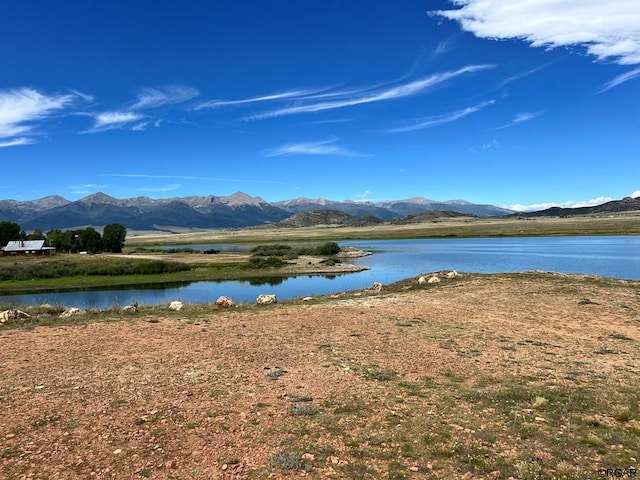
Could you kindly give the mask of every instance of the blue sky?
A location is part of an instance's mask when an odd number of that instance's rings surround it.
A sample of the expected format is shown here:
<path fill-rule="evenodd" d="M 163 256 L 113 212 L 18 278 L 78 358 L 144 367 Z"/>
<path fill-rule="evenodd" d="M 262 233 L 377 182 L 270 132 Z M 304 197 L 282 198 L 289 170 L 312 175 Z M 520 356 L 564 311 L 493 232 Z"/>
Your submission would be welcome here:
<path fill-rule="evenodd" d="M 639 0 L 455 0 L 384 0 L 188 0 L 34 1 L 5 3 L 0 20 L 0 161 L 2 168 L 0 199 L 29 200 L 55 194 L 73 200 L 100 191 L 118 198 L 145 196 L 160 198 L 244 192 L 274 201 L 299 197 L 378 201 L 421 196 L 438 200 L 460 199 L 522 209 L 541 209 L 552 205 L 579 206 L 640 194 L 640 6 Z"/>

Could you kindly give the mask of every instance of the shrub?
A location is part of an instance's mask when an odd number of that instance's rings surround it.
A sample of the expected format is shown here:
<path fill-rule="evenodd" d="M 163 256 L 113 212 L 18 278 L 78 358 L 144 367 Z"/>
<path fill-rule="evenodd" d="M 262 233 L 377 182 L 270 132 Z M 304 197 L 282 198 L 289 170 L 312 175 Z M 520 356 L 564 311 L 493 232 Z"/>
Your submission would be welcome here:
<path fill-rule="evenodd" d="M 294 250 L 291 246 L 287 245 L 279 244 L 275 244 L 271 245 L 262 245 L 255 247 L 250 251 L 253 256 L 261 256 L 265 257 L 276 256 L 281 256 L 295 254 Z"/>
<path fill-rule="evenodd" d="M 253 269 L 274 268 L 278 268 L 284 266 L 285 262 L 281 259 L 275 256 L 271 256 L 266 258 L 258 256 L 250 257 L 247 267 Z"/>
<path fill-rule="evenodd" d="M 317 255 L 321 255 L 326 256 L 335 255 L 341 251 L 340 246 L 335 242 L 328 242 L 319 246 L 315 249 Z"/>

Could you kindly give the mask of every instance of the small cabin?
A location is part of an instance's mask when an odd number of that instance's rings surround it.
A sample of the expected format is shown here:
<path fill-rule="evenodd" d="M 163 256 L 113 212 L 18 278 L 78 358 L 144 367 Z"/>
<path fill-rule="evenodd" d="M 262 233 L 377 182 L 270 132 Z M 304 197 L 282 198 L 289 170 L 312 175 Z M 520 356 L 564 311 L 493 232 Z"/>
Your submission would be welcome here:
<path fill-rule="evenodd" d="M 1 249 L 3 255 L 53 255 L 57 252 L 55 247 L 45 247 L 45 240 L 18 240 L 16 241 L 10 241 L 6 246 Z"/>

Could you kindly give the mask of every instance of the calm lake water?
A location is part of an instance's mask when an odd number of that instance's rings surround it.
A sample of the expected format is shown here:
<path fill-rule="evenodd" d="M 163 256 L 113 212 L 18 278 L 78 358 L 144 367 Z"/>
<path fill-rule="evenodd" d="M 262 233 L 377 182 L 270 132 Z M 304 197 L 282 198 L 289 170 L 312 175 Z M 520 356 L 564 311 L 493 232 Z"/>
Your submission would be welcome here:
<path fill-rule="evenodd" d="M 182 283 L 129 290 L 117 289 L 105 289 L 76 292 L 59 292 L 0 296 L 0 304 L 25 305 L 49 304 L 82 307 L 105 308 L 137 302 L 143 305 L 167 304 L 175 299 L 188 303 L 212 303 L 221 295 L 229 296 L 239 303 L 254 302 L 256 297 L 263 293 L 276 294 L 279 299 L 286 299 L 359 289 L 371 286 L 373 282 L 389 283 L 424 273 L 445 270 L 480 273 L 493 273 L 538 270 L 588 274 L 629 279 L 640 279 L 640 236 L 583 236 L 579 237 L 552 237 L 394 240 L 359 240 L 339 242 L 341 246 L 353 246 L 373 252 L 372 256 L 356 259 L 350 262 L 370 269 L 363 272 L 332 277 L 310 276 L 264 279 L 260 281 L 235 281 Z M 225 251 L 236 251 L 242 248 L 235 245 L 198 245 L 201 250 L 213 248 Z"/>

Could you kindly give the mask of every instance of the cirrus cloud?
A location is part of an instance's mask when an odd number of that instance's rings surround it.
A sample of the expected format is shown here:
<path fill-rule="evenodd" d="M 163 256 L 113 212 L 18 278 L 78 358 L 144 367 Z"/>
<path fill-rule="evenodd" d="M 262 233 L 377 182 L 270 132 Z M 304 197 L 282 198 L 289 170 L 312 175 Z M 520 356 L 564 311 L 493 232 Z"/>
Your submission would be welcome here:
<path fill-rule="evenodd" d="M 58 94 L 51 94 L 42 93 L 34 89 L 25 87 L 0 91 L 0 139 L 9 139 L 0 142 L 0 148 L 37 143 L 33 136 L 42 135 L 41 129 L 43 120 L 58 115 L 64 114 L 64 111 L 76 103 L 80 99 L 84 98 L 78 93 Z"/>
<path fill-rule="evenodd" d="M 271 157 L 297 155 L 321 155 L 330 156 L 353 157 L 366 157 L 371 155 L 355 152 L 345 147 L 334 144 L 339 139 L 333 138 L 332 139 L 314 142 L 299 143 L 293 144 L 288 144 L 275 148 L 267 150 L 263 152 L 263 157 Z"/>
<path fill-rule="evenodd" d="M 139 122 L 146 116 L 133 112 L 129 112 L 114 111 L 110 112 L 104 112 L 94 115 L 94 124 L 92 128 L 82 133 L 93 133 L 122 128 L 129 125 L 134 122 Z M 133 130 L 137 128 L 139 124 L 133 126 Z"/>
<path fill-rule="evenodd" d="M 165 105 L 171 105 L 185 102 L 199 95 L 198 90 L 187 86 L 170 86 L 162 88 L 145 88 L 140 91 L 137 102 L 131 106 L 131 110 L 151 108 L 156 108 Z"/>

